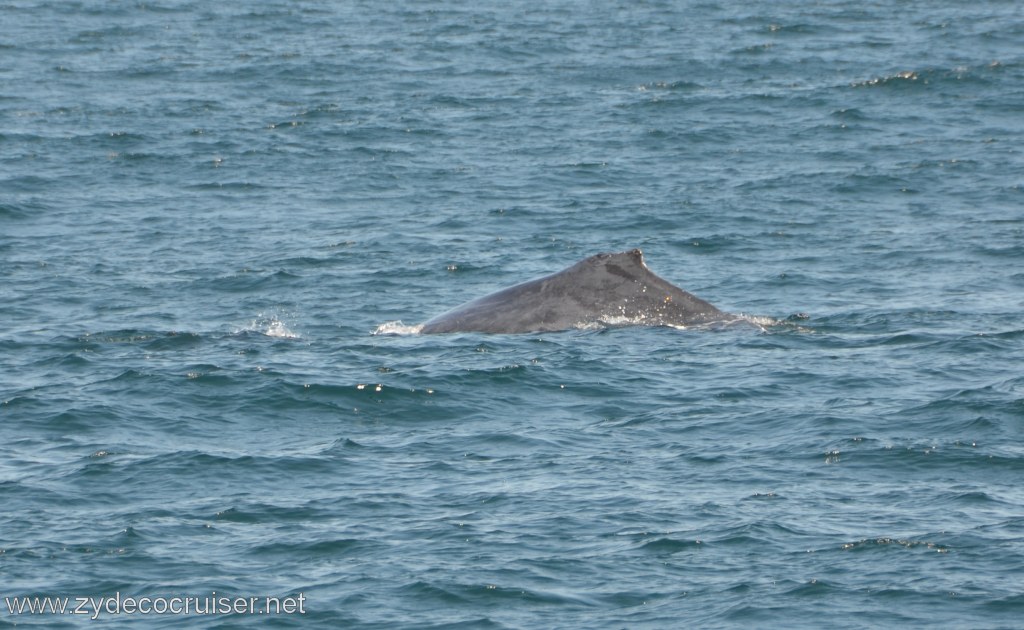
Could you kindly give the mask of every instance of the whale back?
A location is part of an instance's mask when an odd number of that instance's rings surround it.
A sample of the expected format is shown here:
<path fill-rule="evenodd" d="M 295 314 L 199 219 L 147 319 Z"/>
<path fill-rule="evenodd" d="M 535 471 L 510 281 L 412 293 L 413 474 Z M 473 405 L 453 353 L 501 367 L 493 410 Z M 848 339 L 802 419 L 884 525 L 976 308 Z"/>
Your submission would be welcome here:
<path fill-rule="evenodd" d="M 420 332 L 428 334 L 457 332 L 512 333 L 556 331 L 592 325 L 613 325 L 686 326 L 713 321 L 728 316 L 709 303 L 665 281 L 647 268 L 640 249 L 625 252 L 597 254 L 557 273 L 525 282 L 468 302 L 426 322 Z"/>

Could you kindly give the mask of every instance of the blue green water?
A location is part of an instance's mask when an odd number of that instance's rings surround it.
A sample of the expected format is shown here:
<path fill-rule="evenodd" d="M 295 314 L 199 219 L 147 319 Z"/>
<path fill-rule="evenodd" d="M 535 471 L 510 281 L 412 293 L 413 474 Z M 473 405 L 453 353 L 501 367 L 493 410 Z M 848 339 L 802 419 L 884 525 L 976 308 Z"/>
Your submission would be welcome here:
<path fill-rule="evenodd" d="M 327 2 L 268 0 L 241 3 L 0 0 L 0 596 L 305 596 L 304 615 L 105 616 L 155 627 L 449 628 L 1020 627 L 1024 605 L 1024 7 L 1009 1 L 865 3 L 799 0 L 780 2 Z M 653 271 L 724 310 L 774 322 L 764 330 L 700 331 L 634 327 L 518 335 L 372 334 L 419 323 L 470 298 L 568 266 L 593 253 L 641 247 Z M 0 603 L 0 626 L 85 627 L 94 623 L 78 615 L 13 615 Z"/>

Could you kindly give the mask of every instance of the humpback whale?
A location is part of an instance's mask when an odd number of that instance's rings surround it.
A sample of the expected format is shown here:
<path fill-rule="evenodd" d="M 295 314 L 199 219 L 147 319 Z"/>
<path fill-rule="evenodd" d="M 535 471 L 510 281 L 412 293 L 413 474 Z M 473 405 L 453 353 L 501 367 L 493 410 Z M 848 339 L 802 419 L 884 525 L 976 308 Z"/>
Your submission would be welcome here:
<path fill-rule="evenodd" d="M 660 278 L 646 266 L 640 248 L 624 252 L 593 255 L 557 273 L 518 284 L 463 304 L 424 323 L 420 332 L 426 334 L 461 332 L 502 333 L 546 332 L 593 326 L 635 325 L 684 327 L 739 319 Z"/>

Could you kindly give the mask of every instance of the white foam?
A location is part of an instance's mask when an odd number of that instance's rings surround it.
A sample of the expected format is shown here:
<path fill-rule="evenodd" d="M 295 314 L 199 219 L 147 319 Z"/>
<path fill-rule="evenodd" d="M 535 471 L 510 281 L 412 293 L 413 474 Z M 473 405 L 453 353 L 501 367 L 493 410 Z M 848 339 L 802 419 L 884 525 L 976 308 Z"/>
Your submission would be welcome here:
<path fill-rule="evenodd" d="M 379 325 L 372 333 L 374 335 L 412 335 L 419 334 L 422 330 L 423 324 L 413 325 L 405 325 L 400 321 L 396 321 L 386 322 Z"/>
<path fill-rule="evenodd" d="M 255 332 L 270 337 L 284 339 L 297 339 L 301 338 L 299 334 L 293 331 L 276 315 L 266 315 L 260 312 L 255 319 L 251 321 L 249 325 L 237 332 Z"/>
<path fill-rule="evenodd" d="M 299 335 L 290 330 L 284 323 L 275 318 L 270 321 L 263 332 L 266 336 L 279 338 L 298 339 Z"/>
<path fill-rule="evenodd" d="M 742 314 L 738 316 L 743 320 L 744 320 L 762 329 L 763 333 L 769 327 L 775 326 L 781 323 L 778 319 L 770 317 L 749 315 Z"/>

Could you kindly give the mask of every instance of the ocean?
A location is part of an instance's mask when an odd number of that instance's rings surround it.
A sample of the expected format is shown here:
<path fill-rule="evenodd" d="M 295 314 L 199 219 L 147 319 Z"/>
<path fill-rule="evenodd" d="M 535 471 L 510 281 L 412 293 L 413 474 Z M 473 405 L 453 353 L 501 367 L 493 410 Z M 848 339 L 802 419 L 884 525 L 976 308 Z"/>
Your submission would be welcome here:
<path fill-rule="evenodd" d="M 0 627 L 86 628 L 97 620 L 157 627 L 400 628 L 1021 628 L 1024 612 L 1024 4 L 1002 0 L 859 3 L 838 0 L 546 2 L 254 0 L 250 2 L 0 0 L 0 599 Z M 567 267 L 592 254 L 641 248 L 652 271 L 720 308 L 764 325 L 716 330 L 626 326 L 521 334 L 416 334 L 417 325 L 472 298 Z"/>

